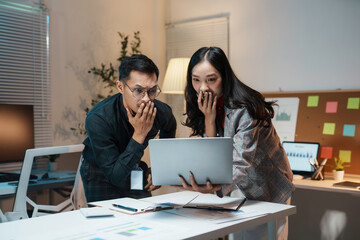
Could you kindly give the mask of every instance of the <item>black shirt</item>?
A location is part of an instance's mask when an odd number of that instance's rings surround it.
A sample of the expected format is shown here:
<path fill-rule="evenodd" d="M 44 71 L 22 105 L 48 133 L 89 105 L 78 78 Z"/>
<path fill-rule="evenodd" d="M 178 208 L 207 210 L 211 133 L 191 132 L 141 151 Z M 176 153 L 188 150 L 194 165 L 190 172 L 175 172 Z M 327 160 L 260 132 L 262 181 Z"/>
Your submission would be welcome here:
<path fill-rule="evenodd" d="M 175 137 L 176 127 L 176 121 L 171 109 L 167 104 L 154 99 L 154 102 L 157 112 L 154 123 L 143 144 L 136 142 L 132 137 L 134 130 L 128 119 L 126 110 L 123 105 L 123 101 L 122 94 L 118 93 L 106 99 L 94 106 L 88 114 L 85 124 L 88 136 L 83 142 L 85 146 L 83 153 L 84 160 L 82 164 L 80 172 L 84 183 L 85 192 L 88 202 L 124 197 L 142 197 L 150 195 L 149 193 L 134 190 L 130 190 L 130 184 L 129 177 L 131 170 L 137 168 L 149 140 L 155 138 L 160 129 L 160 138 L 171 138 Z"/>

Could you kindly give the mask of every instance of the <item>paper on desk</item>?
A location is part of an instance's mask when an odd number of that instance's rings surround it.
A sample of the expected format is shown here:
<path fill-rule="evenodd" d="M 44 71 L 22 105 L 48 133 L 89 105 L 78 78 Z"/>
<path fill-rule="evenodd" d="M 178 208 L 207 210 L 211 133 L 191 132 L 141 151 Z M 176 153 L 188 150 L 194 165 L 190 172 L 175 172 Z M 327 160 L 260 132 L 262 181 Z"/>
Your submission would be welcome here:
<path fill-rule="evenodd" d="M 186 206 L 195 207 L 220 207 L 226 209 L 232 209 L 234 210 L 246 199 L 242 198 L 230 197 L 226 196 L 222 198 L 220 198 L 216 195 L 212 194 L 199 194 L 199 195 L 188 203 L 187 202 Z"/>
<path fill-rule="evenodd" d="M 133 215 L 134 214 L 144 213 L 144 212 L 153 210 L 154 209 L 160 205 L 158 204 L 157 204 L 136 199 L 132 198 L 120 198 L 118 199 L 109 200 L 105 201 L 93 202 L 89 203 L 89 204 L 94 206 L 103 207 L 111 210 L 120 212 Z M 137 210 L 137 212 L 129 211 L 125 209 L 114 207 L 113 204 L 119 205 L 132 208 Z"/>
<path fill-rule="evenodd" d="M 99 207 L 92 207 L 90 208 L 81 208 L 80 211 L 83 216 L 87 218 L 102 217 L 114 216 L 114 212 L 109 210 L 110 209 Z"/>
<path fill-rule="evenodd" d="M 54 240 L 64 240 L 75 239 L 79 240 L 100 239 L 112 240 L 125 239 L 170 239 L 175 237 L 173 236 L 181 236 L 182 232 L 190 231 L 191 229 L 173 224 L 160 223 L 155 221 L 151 221 L 133 218 L 125 217 L 95 218 L 90 221 L 81 217 L 77 220 L 75 215 L 74 219 L 61 224 L 61 228 L 54 224 L 49 224 L 52 231 L 45 231 L 35 232 L 29 236 L 22 238 L 13 238 L 16 239 L 39 240 L 39 239 Z"/>
<path fill-rule="evenodd" d="M 213 223 L 219 224 L 227 222 L 240 220 L 243 219 L 250 218 L 258 216 L 266 215 L 268 213 L 263 213 L 258 211 L 252 210 L 225 211 L 219 211 L 200 209 L 180 208 L 178 209 L 168 210 L 165 212 L 188 218 L 196 219 L 199 220 L 199 219 L 212 222 Z"/>

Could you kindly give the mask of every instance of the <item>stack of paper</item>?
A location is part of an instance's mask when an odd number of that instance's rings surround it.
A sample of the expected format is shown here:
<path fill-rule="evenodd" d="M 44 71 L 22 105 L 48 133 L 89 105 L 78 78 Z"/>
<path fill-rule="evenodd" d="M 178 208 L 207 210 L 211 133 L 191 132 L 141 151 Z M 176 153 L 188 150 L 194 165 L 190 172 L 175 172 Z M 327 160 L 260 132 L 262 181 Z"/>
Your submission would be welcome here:
<path fill-rule="evenodd" d="M 130 198 L 119 198 L 121 199 L 116 199 L 104 201 L 94 202 L 89 203 L 90 205 L 108 208 L 108 209 L 128 214 L 136 214 L 148 212 L 159 211 L 173 208 L 172 206 L 168 206 L 159 204 L 152 203 L 141 200 Z"/>

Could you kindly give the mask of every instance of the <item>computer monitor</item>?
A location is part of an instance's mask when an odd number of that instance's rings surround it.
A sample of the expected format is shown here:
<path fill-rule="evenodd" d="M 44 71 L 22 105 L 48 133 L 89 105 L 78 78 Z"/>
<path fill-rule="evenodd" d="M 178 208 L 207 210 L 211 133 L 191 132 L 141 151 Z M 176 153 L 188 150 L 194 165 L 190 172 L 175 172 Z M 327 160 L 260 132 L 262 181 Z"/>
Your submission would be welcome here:
<path fill-rule="evenodd" d="M 284 141 L 282 144 L 284 148 L 288 158 L 290 164 L 291 170 L 292 170 L 294 174 L 296 174 L 304 176 L 310 176 L 314 173 L 314 169 L 309 162 L 309 159 L 313 159 L 311 160 L 314 161 L 314 159 L 318 157 L 319 147 L 319 143 L 307 142 L 294 142 Z"/>
<path fill-rule="evenodd" d="M 33 117 L 34 113 L 33 106 L 31 105 L 4 104 L 0 104 L 0 163 L 15 162 L 22 162 L 24 158 L 26 150 L 34 148 L 34 122 Z"/>

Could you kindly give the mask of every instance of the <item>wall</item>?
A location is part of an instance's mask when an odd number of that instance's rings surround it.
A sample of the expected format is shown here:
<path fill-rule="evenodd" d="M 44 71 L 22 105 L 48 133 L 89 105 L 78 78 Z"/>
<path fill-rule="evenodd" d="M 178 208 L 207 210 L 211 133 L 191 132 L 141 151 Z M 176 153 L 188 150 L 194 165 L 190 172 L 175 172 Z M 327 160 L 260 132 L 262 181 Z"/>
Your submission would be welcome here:
<path fill-rule="evenodd" d="M 360 89 L 360 29 L 357 25 L 360 21 L 360 2 L 355 0 L 336 1 L 332 0 L 305 0 L 301 1 L 277 0 L 273 1 L 229 0 L 220 1 L 212 0 L 172 0 L 168 1 L 160 0 L 145 1 L 107 0 L 100 1 L 94 0 L 43 0 L 50 12 L 51 66 L 54 145 L 79 143 L 83 140 L 83 136 L 75 136 L 69 129 L 84 121 L 85 116 L 82 109 L 98 91 L 100 87 L 93 75 L 87 73 L 90 67 L 111 62 L 116 65 L 120 47 L 117 30 L 129 34 L 139 29 L 142 37 L 142 51 L 156 62 L 160 69 L 160 83 L 165 73 L 165 23 L 181 21 L 226 13 L 230 13 L 230 60 L 235 71 L 244 82 L 259 91 L 279 91 L 330 89 Z"/>
<path fill-rule="evenodd" d="M 115 60 L 120 56 L 120 39 L 117 33 L 119 31 L 123 33 L 131 34 L 138 29 L 141 33 L 141 49 L 143 53 L 153 59 L 160 69 L 162 79 L 165 72 L 165 31 L 165 16 L 164 12 L 165 4 L 163 0 L 144 1 L 140 0 L 129 1 L 123 0 L 60 0 L 43 0 L 49 9 L 50 19 L 50 35 L 51 47 L 50 58 L 52 93 L 52 117 L 54 132 L 54 145 L 74 144 L 82 142 L 84 136 L 76 136 L 70 131 L 70 127 L 76 127 L 78 123 L 84 122 L 85 115 L 82 110 L 86 104 L 90 103 L 91 97 L 98 93 L 101 87 L 93 75 L 87 72 L 93 66 L 99 67 L 101 63 L 109 64 L 111 61 L 117 69 L 119 63 Z"/>
<path fill-rule="evenodd" d="M 261 91 L 285 91 L 308 90 L 355 89 L 360 89 L 360 30 L 358 26 L 360 21 L 360 1 L 354 0 L 345 0 L 341 1 L 331 0 L 304 0 L 300 1 L 292 0 L 226 0 L 222 1 L 212 0 L 170 0 L 169 7 L 166 17 L 166 22 L 176 22 L 224 13 L 230 13 L 230 48 L 230 60 L 235 71 L 242 81 L 254 88 Z"/>

